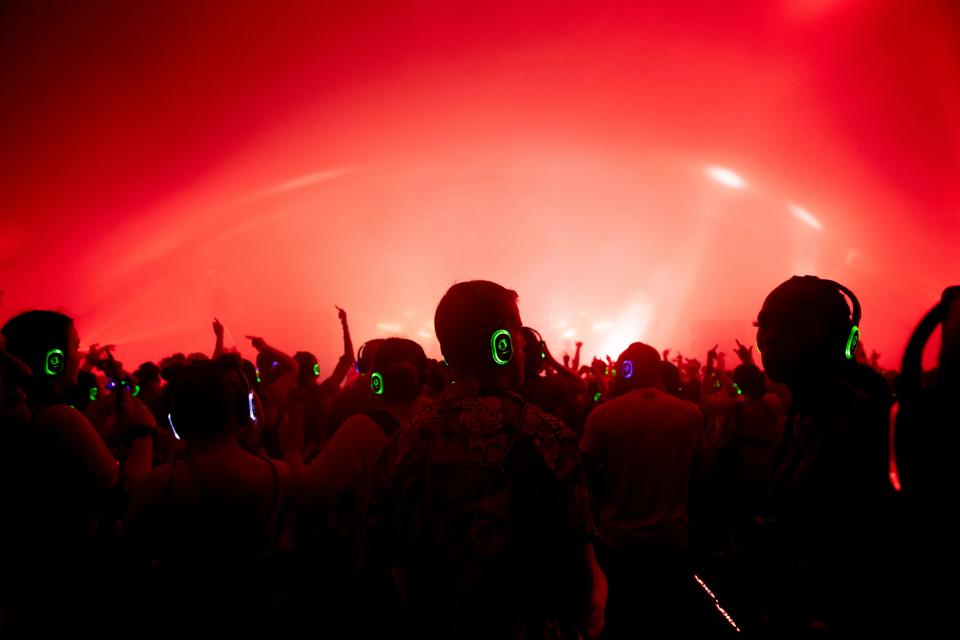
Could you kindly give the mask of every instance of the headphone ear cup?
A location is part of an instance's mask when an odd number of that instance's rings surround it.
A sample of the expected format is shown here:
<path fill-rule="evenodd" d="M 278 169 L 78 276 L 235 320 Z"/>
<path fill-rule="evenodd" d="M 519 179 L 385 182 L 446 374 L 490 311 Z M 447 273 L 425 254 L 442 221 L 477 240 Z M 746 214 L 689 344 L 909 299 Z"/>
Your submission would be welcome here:
<path fill-rule="evenodd" d="M 853 325 L 850 329 L 846 340 L 845 351 L 845 356 L 847 360 L 854 360 L 860 337 L 860 331 L 858 325 Z"/>
<path fill-rule="evenodd" d="M 57 348 L 53 348 L 46 353 L 44 363 L 44 373 L 50 376 L 56 376 L 63 372 L 65 368 L 65 357 L 63 351 Z"/>
<path fill-rule="evenodd" d="M 509 331 L 502 329 L 498 329 L 491 334 L 490 343 L 491 356 L 495 364 L 503 366 L 509 364 L 513 357 L 513 347 L 512 336 Z"/>
<path fill-rule="evenodd" d="M 383 377 L 380 372 L 373 372 L 371 375 L 370 387 L 372 392 L 376 395 L 382 395 L 384 390 Z"/>

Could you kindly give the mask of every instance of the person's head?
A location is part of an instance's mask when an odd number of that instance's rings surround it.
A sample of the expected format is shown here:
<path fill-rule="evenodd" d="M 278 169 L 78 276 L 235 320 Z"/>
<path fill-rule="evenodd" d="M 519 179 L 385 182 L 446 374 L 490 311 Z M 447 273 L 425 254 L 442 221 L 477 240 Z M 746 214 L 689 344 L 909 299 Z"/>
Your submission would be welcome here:
<path fill-rule="evenodd" d="M 454 370 L 457 378 L 478 380 L 481 384 L 515 388 L 522 384 L 525 363 L 522 324 L 517 304 L 517 293 L 491 281 L 468 281 L 453 285 L 441 299 L 436 310 L 434 324 L 444 358 Z"/>
<path fill-rule="evenodd" d="M 311 353 L 306 351 L 299 351 L 294 354 L 294 359 L 298 364 L 297 384 L 301 386 L 306 386 L 315 384 L 320 375 L 319 363 L 317 357 Z"/>
<path fill-rule="evenodd" d="M 524 326 L 521 330 L 524 340 L 524 356 L 525 360 L 524 377 L 526 379 L 538 377 L 543 370 L 545 365 L 545 343 L 539 333 L 534 329 Z"/>
<path fill-rule="evenodd" d="M 160 367 L 152 362 L 148 361 L 140 364 L 138 368 L 133 373 L 136 383 L 143 387 L 161 385 Z"/>
<path fill-rule="evenodd" d="M 449 383 L 450 379 L 450 372 L 448 366 L 434 359 L 428 359 L 425 379 L 424 381 L 427 387 L 426 394 L 432 398 L 436 398 L 442 395 Z"/>
<path fill-rule="evenodd" d="M 427 358 L 421 346 L 413 341 L 400 338 L 388 338 L 379 345 L 373 358 L 370 378 L 371 390 L 386 404 L 403 405 L 414 401 L 421 395 L 427 373 Z"/>
<path fill-rule="evenodd" d="M 241 368 L 237 359 L 223 357 L 213 360 L 193 362 L 179 370 L 172 384 L 171 397 L 171 419 L 179 435 L 185 439 L 211 440 L 231 434 L 252 423 L 252 389 Z"/>
<path fill-rule="evenodd" d="M 359 374 L 366 377 L 371 374 L 373 358 L 379 345 L 383 343 L 385 339 L 379 338 L 375 338 L 366 342 L 359 347 L 356 362 L 356 369 Z"/>
<path fill-rule="evenodd" d="M 790 384 L 814 382 L 817 378 L 836 374 L 854 352 L 859 329 L 852 330 L 859 321 L 859 304 L 850 292 L 837 283 L 812 276 L 795 276 L 776 287 L 767 297 L 757 317 L 757 344 L 766 373 L 775 381 Z M 852 313 L 844 296 L 844 292 L 850 294 L 854 309 Z"/>
<path fill-rule="evenodd" d="M 81 362 L 79 351 L 79 338 L 72 319 L 60 313 L 49 311 L 34 310 L 18 315 L 8 321 L 2 329 L 6 342 L 6 350 L 27 365 L 33 373 L 27 392 L 31 405 L 62 399 L 67 390 L 76 384 Z"/>
<path fill-rule="evenodd" d="M 602 360 L 598 358 L 594 357 L 591 363 L 590 369 L 593 375 L 599 378 L 606 377 L 608 374 L 609 365 Z"/>
<path fill-rule="evenodd" d="M 70 389 L 67 396 L 69 404 L 82 412 L 103 393 L 98 378 L 92 373 L 85 371 L 78 372 L 78 379 L 77 384 Z"/>
<path fill-rule="evenodd" d="M 660 376 L 661 382 L 665 391 L 677 397 L 682 397 L 682 387 L 679 369 L 672 363 L 668 361 L 660 361 Z"/>
<path fill-rule="evenodd" d="M 744 396 L 752 398 L 762 398 L 765 393 L 766 387 L 766 378 L 763 372 L 754 364 L 741 364 L 734 369 L 733 376 L 733 382 Z"/>
<path fill-rule="evenodd" d="M 616 364 L 617 374 L 614 378 L 615 393 L 618 395 L 632 390 L 651 387 L 662 388 L 661 371 L 661 358 L 659 352 L 654 348 L 641 342 L 634 342 L 619 357 Z"/>

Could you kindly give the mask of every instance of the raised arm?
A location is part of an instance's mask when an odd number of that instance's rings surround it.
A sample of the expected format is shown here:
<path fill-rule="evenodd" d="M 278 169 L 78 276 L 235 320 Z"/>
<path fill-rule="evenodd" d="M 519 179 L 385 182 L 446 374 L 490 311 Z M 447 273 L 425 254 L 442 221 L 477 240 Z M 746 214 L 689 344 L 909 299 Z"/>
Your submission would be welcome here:
<path fill-rule="evenodd" d="M 338 362 L 332 375 L 324 381 L 323 385 L 332 385 L 339 386 L 348 373 L 350 368 L 355 363 L 355 357 L 351 338 L 347 321 L 347 315 L 344 309 L 337 307 L 342 327 L 343 335 L 344 352 Z"/>
<path fill-rule="evenodd" d="M 253 347 L 259 352 L 266 353 L 278 363 L 277 376 L 281 375 L 291 373 L 295 376 L 299 369 L 299 366 L 295 359 L 278 349 L 267 344 L 263 338 L 249 335 L 245 337 L 250 340 Z"/>
<path fill-rule="evenodd" d="M 216 318 L 214 317 L 212 325 L 216 337 L 215 348 L 213 354 L 213 358 L 216 358 L 223 354 L 224 346 L 224 328 L 221 322 Z"/>

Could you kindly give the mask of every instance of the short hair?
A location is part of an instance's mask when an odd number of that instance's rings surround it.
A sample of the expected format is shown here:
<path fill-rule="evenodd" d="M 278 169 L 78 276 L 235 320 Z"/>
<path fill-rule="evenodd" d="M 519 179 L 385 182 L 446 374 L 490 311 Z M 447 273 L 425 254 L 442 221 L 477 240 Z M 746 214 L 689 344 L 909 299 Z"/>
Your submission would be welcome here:
<path fill-rule="evenodd" d="M 659 352 L 653 347 L 643 343 L 635 342 L 630 345 L 619 355 L 616 366 L 617 374 L 615 378 L 615 384 L 621 392 L 637 387 L 661 385 L 661 357 Z M 629 379 L 623 374 L 624 364 L 628 359 L 632 366 L 632 374 Z"/>
<path fill-rule="evenodd" d="M 56 348 L 66 351 L 69 340 L 70 330 L 74 323 L 70 317 L 57 312 L 44 310 L 32 310 L 18 315 L 7 321 L 2 330 L 6 341 L 6 350 L 11 354 L 27 364 L 35 371 L 43 372 L 43 364 L 48 350 Z"/>
<path fill-rule="evenodd" d="M 851 320 L 851 308 L 843 294 L 833 282 L 810 275 L 794 276 L 780 284 L 769 293 L 764 304 L 769 309 L 787 313 L 799 311 L 805 315 L 820 318 L 829 329 L 843 332 L 848 326 Z"/>
<path fill-rule="evenodd" d="M 308 383 L 312 381 L 315 377 L 314 370 L 315 366 L 319 364 L 318 359 L 314 354 L 306 351 L 297 351 L 293 357 L 298 365 L 298 370 L 297 379 L 299 384 Z"/>
<path fill-rule="evenodd" d="M 209 438 L 225 433 L 232 428 L 245 423 L 248 410 L 249 383 L 235 360 L 228 358 L 218 358 L 214 360 L 198 361 L 182 367 L 173 381 L 171 394 L 172 414 L 178 432 L 185 437 L 197 436 Z"/>
<path fill-rule="evenodd" d="M 361 374 L 366 375 L 370 373 L 375 352 L 379 345 L 383 343 L 385 339 L 379 338 L 375 338 L 363 343 L 358 349 L 358 356 L 356 362 L 357 371 Z"/>
<path fill-rule="evenodd" d="M 490 361 L 489 339 L 492 332 L 505 327 L 515 316 L 518 293 L 491 281 L 476 280 L 458 283 L 450 287 L 441 299 L 437 307 L 434 320 L 435 331 L 445 360 L 452 366 L 474 372 L 484 370 Z"/>
<path fill-rule="evenodd" d="M 139 384 L 145 384 L 160 383 L 160 367 L 151 361 L 147 361 L 139 365 L 133 374 Z"/>
<path fill-rule="evenodd" d="M 388 338 L 378 345 L 373 358 L 373 370 L 380 373 L 383 378 L 383 398 L 389 402 L 408 403 L 420 396 L 427 376 L 427 358 L 422 347 L 412 340 L 400 338 Z"/>

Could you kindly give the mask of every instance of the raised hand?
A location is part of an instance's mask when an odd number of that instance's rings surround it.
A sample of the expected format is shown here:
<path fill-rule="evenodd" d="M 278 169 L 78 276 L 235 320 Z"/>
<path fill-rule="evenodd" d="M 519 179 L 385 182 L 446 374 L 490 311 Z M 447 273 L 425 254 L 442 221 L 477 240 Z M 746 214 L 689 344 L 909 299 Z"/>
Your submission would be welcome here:
<path fill-rule="evenodd" d="M 250 340 L 252 345 L 257 351 L 261 351 L 265 349 L 267 345 L 263 338 L 247 335 L 246 338 Z"/>
<path fill-rule="evenodd" d="M 707 359 L 708 363 L 715 362 L 718 356 L 717 350 L 719 345 L 720 344 L 716 344 L 713 348 L 708 351 L 707 355 Z"/>
<path fill-rule="evenodd" d="M 212 325 L 215 335 L 218 339 L 222 339 L 224 335 L 224 328 L 221 322 L 216 318 L 214 317 Z"/>
<path fill-rule="evenodd" d="M 340 320 L 342 323 L 346 323 L 347 319 L 347 314 L 345 310 L 336 305 L 334 305 L 335 307 L 338 311 L 338 316 Z"/>
<path fill-rule="evenodd" d="M 753 345 L 747 347 L 740 343 L 739 340 L 735 340 L 737 346 L 734 351 L 743 364 L 751 364 L 753 361 Z"/>

